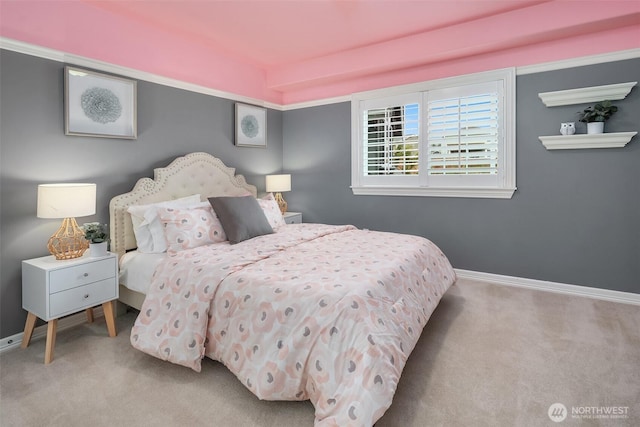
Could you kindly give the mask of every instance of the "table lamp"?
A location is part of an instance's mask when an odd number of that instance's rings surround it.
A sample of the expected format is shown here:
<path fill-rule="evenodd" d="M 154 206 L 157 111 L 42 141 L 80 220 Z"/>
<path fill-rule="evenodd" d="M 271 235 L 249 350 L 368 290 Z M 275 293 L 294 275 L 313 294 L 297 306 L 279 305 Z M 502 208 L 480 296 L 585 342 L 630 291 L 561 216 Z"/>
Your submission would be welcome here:
<path fill-rule="evenodd" d="M 282 196 L 281 192 L 290 191 L 291 189 L 291 174 L 280 174 L 276 175 L 266 175 L 266 192 L 275 192 L 274 197 L 278 204 L 283 215 L 287 210 L 287 203 Z"/>
<path fill-rule="evenodd" d="M 63 218 L 62 226 L 50 237 L 47 246 L 51 254 L 58 260 L 71 259 L 81 257 L 89 246 L 89 242 L 84 238 L 84 233 L 78 226 L 75 217 L 94 215 L 96 211 L 96 184 L 88 183 L 57 183 L 55 184 L 44 184 L 38 185 L 37 207 L 37 218 Z"/>

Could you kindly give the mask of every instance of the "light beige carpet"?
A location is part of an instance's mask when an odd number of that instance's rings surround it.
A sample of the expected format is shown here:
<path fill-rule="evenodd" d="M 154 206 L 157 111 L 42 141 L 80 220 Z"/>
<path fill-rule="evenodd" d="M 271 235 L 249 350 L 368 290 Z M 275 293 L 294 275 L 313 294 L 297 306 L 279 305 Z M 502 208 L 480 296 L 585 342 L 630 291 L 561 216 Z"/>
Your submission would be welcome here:
<path fill-rule="evenodd" d="M 432 316 L 407 364 L 391 407 L 376 426 L 600 426 L 640 426 L 640 307 L 461 280 L 446 295 Z M 308 402 L 271 402 L 258 400 L 221 364 L 206 359 L 201 373 L 160 361 L 133 349 L 129 344 L 129 331 L 135 316 L 131 313 L 118 318 L 119 335 L 108 339 L 103 319 L 58 333 L 54 363 L 43 366 L 44 340 L 35 341 L 25 350 L 12 350 L 0 356 L 0 426 L 181 426 L 185 425 L 298 427 L 314 425 L 313 406 Z M 552 422 L 547 412 L 553 403 L 563 403 L 569 414 L 561 423 Z M 602 411 L 613 411 L 626 411 L 626 419 L 603 416 Z M 581 412 L 581 418 L 573 418 L 572 411 Z M 586 418 L 587 407 L 593 416 Z"/>

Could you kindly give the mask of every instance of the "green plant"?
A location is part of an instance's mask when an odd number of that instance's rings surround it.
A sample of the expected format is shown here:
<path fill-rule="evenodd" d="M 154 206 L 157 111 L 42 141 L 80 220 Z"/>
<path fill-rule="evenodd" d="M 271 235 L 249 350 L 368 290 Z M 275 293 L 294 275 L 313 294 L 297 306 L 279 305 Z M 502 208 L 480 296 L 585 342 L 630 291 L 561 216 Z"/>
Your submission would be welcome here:
<path fill-rule="evenodd" d="M 98 222 L 94 222 L 90 223 L 84 223 L 82 226 L 85 235 L 85 239 L 93 243 L 101 243 L 107 241 L 109 237 L 108 232 L 108 228 L 107 224 L 102 224 Z"/>
<path fill-rule="evenodd" d="M 610 118 L 614 113 L 618 111 L 617 107 L 611 104 L 612 101 L 606 100 L 597 103 L 594 105 L 585 109 L 581 112 L 579 112 L 579 121 L 584 123 L 597 122 L 604 122 Z"/>

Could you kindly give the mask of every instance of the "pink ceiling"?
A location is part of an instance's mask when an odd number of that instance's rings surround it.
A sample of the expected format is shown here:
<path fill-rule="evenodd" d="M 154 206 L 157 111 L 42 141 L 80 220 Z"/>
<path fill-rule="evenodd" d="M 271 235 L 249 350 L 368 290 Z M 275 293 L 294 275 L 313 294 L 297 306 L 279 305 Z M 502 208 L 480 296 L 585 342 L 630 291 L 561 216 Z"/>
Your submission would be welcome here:
<path fill-rule="evenodd" d="M 287 104 L 345 95 L 355 91 L 504 67 L 530 64 L 625 49 L 640 47 L 640 1 L 500 0 L 297 0 L 180 1 L 176 0 L 101 1 L 89 0 L 61 1 L 0 1 L 0 35 L 6 37 L 278 104 Z"/>
<path fill-rule="evenodd" d="M 85 0 L 91 4 L 119 15 L 129 17 L 189 38 L 207 43 L 214 47 L 264 68 L 285 65 L 412 35 L 535 4 L 543 3 L 549 0 L 477 1 L 345 1 L 322 0 L 282 1 L 265 0 L 249 1 L 104 1 Z"/>

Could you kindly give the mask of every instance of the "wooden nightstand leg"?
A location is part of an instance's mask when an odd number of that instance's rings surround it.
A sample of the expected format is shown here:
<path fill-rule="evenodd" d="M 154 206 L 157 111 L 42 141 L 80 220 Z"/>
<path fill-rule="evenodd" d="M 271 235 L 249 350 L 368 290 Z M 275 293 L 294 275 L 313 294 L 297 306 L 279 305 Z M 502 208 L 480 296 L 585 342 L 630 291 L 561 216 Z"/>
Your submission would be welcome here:
<path fill-rule="evenodd" d="M 105 318 L 107 325 L 108 333 L 110 337 L 115 337 L 117 334 L 114 314 L 113 301 L 110 301 L 102 304 Z"/>
<path fill-rule="evenodd" d="M 54 349 L 55 345 L 57 324 L 58 319 L 54 319 L 48 322 L 46 344 L 44 364 L 49 364 L 53 359 Z"/>
<path fill-rule="evenodd" d="M 28 316 L 26 320 L 22 343 L 21 344 L 21 348 L 25 349 L 29 345 L 34 329 L 37 318 L 32 312 L 28 312 Z"/>
<path fill-rule="evenodd" d="M 86 310 L 86 314 L 88 323 L 92 323 L 94 322 L 93 309 L 94 308 L 87 308 Z"/>

